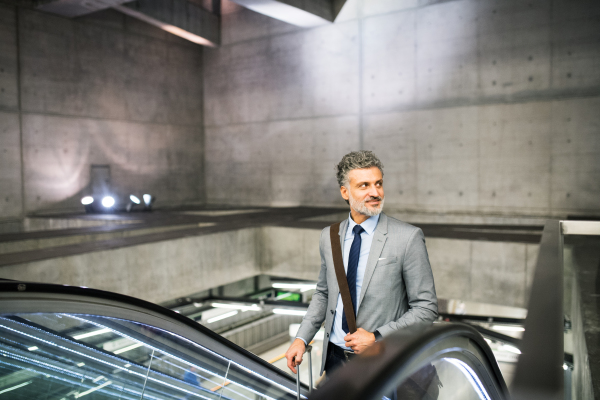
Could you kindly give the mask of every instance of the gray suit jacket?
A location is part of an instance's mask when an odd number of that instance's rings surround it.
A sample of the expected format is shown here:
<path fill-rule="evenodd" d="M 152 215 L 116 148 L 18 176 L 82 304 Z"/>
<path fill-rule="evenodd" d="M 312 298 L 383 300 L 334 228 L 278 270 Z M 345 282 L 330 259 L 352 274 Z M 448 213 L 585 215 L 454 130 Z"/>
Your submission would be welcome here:
<path fill-rule="evenodd" d="M 430 324 L 437 318 L 437 300 L 432 273 L 425 244 L 425 239 L 421 229 L 387 216 L 382 213 L 376 228 L 367 263 L 361 293 L 358 301 L 357 326 L 371 332 L 377 330 L 384 337 L 402 328 L 422 324 Z M 316 290 L 296 336 L 311 341 L 325 320 L 325 336 L 321 372 L 323 372 L 339 291 L 333 263 L 330 239 L 330 228 L 328 227 L 321 232 L 320 243 L 321 267 Z M 345 220 L 340 225 L 339 231 L 342 248 L 349 220 Z"/>

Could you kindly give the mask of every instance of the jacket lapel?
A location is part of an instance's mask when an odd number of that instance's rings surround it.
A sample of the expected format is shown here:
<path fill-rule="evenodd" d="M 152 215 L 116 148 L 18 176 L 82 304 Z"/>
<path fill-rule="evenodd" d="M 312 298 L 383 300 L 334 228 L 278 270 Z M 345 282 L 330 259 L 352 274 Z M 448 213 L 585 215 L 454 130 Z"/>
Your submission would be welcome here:
<path fill-rule="evenodd" d="M 388 225 L 387 216 L 383 213 L 381 213 L 375 232 L 368 258 L 360 296 L 358 303 L 357 310 L 359 309 L 365 294 L 379 258 L 387 238 L 387 223 Z"/>

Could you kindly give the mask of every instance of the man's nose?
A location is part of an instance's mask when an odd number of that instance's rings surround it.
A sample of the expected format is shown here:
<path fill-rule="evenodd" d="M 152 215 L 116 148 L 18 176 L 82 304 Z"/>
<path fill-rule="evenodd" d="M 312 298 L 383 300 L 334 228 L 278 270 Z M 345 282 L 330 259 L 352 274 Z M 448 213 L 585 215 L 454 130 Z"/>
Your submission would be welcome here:
<path fill-rule="evenodd" d="M 375 186 L 371 186 L 368 194 L 369 194 L 370 197 L 379 197 L 379 193 L 376 187 Z"/>

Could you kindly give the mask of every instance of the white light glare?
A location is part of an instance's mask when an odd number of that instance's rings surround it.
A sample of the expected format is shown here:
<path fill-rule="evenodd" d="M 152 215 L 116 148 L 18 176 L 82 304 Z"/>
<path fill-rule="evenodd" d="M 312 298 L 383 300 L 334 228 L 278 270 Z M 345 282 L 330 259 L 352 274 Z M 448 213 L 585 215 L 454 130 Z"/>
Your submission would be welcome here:
<path fill-rule="evenodd" d="M 28 348 L 29 351 L 33 351 L 38 350 L 38 347 L 37 346 L 33 346 Z"/>
<path fill-rule="evenodd" d="M 81 362 L 76 365 L 79 367 L 81 367 L 85 365 L 85 363 L 83 362 Z"/>
<path fill-rule="evenodd" d="M 565 371 L 569 368 L 568 367 L 566 364 L 563 364 L 563 368 Z"/>
<path fill-rule="evenodd" d="M 303 292 L 316 289 L 316 284 L 310 284 L 288 283 L 273 283 L 272 286 L 273 288 L 282 289 L 300 289 L 302 293 Z"/>
<path fill-rule="evenodd" d="M 443 360 L 452 364 L 458 368 L 469 382 L 477 394 L 480 400 L 491 400 L 485 388 L 471 367 L 464 362 L 458 359 L 452 358 L 443 358 Z"/>
<path fill-rule="evenodd" d="M 141 203 L 140 199 L 136 196 L 134 195 L 130 195 L 130 200 L 134 203 L 139 205 Z"/>
<path fill-rule="evenodd" d="M 137 343 L 120 349 L 113 352 L 115 354 L 120 354 L 143 346 L 143 343 Z"/>
<path fill-rule="evenodd" d="M 261 310 L 259 306 L 255 304 L 252 304 L 251 306 L 239 304 L 216 303 L 211 303 L 212 307 L 219 308 L 227 308 L 231 309 L 242 310 L 243 312 L 248 311 L 259 311 Z"/>
<path fill-rule="evenodd" d="M 102 200 L 102 204 L 105 208 L 109 208 L 112 207 L 115 203 L 115 201 L 113 197 L 109 196 L 105 196 Z"/>
<path fill-rule="evenodd" d="M 108 381 L 103 384 L 94 388 L 88 390 L 84 392 L 77 394 L 74 396 L 76 399 L 84 396 L 112 384 L 112 381 Z"/>
<path fill-rule="evenodd" d="M 286 315 L 292 315 L 303 316 L 305 315 L 307 311 L 305 310 L 299 310 L 281 309 L 273 309 L 273 313 L 277 314 Z"/>
<path fill-rule="evenodd" d="M 238 314 L 239 311 L 235 310 L 237 311 L 233 311 L 208 319 L 207 322 L 209 324 L 217 321 L 231 317 Z"/>
<path fill-rule="evenodd" d="M 522 332 L 526 330 L 522 327 L 518 326 L 496 325 L 494 325 L 493 324 L 492 329 L 499 331 L 505 331 Z"/>
<path fill-rule="evenodd" d="M 517 354 L 521 354 L 521 351 L 517 348 L 513 346 L 508 345 L 504 345 L 501 347 L 501 351 L 502 350 L 510 352 Z"/>
<path fill-rule="evenodd" d="M 28 385 L 32 383 L 32 381 L 29 381 L 24 383 L 5 389 L 1 390 L 0 393 L 1 394 L 17 389 Z"/>
<path fill-rule="evenodd" d="M 483 339 L 489 344 L 492 344 L 492 341 L 490 339 L 486 338 Z"/>
<path fill-rule="evenodd" d="M 89 332 L 82 334 L 73 336 L 74 339 L 78 340 L 86 338 L 91 337 L 102 334 L 112 332 L 111 329 L 107 328 L 103 328 L 105 329 L 96 330 L 96 331 Z"/>
<path fill-rule="evenodd" d="M 150 194 L 144 194 L 143 196 L 143 200 L 145 204 L 146 205 L 150 205 L 150 204 L 152 197 Z"/>
<path fill-rule="evenodd" d="M 88 205 L 93 203 L 94 201 L 93 197 L 90 196 L 86 196 L 81 199 L 81 204 L 84 205 Z"/>

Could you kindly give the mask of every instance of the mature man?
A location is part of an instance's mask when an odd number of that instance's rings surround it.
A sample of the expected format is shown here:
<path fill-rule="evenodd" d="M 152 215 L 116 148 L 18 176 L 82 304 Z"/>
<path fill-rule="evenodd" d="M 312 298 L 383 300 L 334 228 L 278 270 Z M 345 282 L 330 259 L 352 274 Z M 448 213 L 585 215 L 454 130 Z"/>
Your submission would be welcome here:
<path fill-rule="evenodd" d="M 367 347 L 400 329 L 411 326 L 432 323 L 437 316 L 437 301 L 432 273 L 428 258 L 424 237 L 421 229 L 387 216 L 381 212 L 384 204 L 383 165 L 371 151 L 357 151 L 345 155 L 337 166 L 337 178 L 342 196 L 350 206 L 350 216 L 339 225 L 339 234 L 343 256 L 343 265 L 356 318 L 357 331 L 350 334 L 334 266 L 329 226 L 322 231 L 320 241 L 321 268 L 315 293 L 294 341 L 286 353 L 288 367 L 296 374 L 296 366 L 301 363 L 306 344 L 312 339 L 325 320 L 325 337 L 321 373 L 325 370 L 329 374 L 355 355 L 364 351 Z"/>

